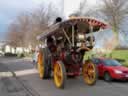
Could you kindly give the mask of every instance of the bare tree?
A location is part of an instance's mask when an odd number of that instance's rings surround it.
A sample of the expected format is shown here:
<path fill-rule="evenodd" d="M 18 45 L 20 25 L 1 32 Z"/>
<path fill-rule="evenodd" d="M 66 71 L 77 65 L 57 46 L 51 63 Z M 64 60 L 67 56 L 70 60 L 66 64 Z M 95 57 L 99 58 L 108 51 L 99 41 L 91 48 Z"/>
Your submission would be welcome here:
<path fill-rule="evenodd" d="M 8 33 L 8 37 L 10 41 L 15 42 L 15 45 L 21 47 L 27 47 L 26 37 L 27 39 L 26 34 L 29 30 L 30 26 L 29 15 L 25 14 L 27 13 L 23 13 L 18 16 L 17 17 L 12 23 L 12 25 L 11 23 L 8 30 L 9 32 Z M 13 34 L 15 35 L 10 35 Z"/>
<path fill-rule="evenodd" d="M 36 37 L 46 30 L 47 29 L 50 22 L 54 22 L 54 21 L 58 14 L 54 8 L 54 6 L 50 3 L 48 6 L 48 8 L 44 7 L 43 5 L 39 8 L 33 11 L 28 13 L 29 12 L 25 12 L 18 15 L 20 16 L 17 16 L 15 20 L 11 23 L 8 29 L 8 35 L 7 37 L 10 42 L 11 40 L 11 45 L 16 47 L 19 46 L 24 47 L 28 47 L 30 44 L 33 48 L 40 43 L 37 39 Z"/>
<path fill-rule="evenodd" d="M 36 37 L 46 30 L 49 26 L 50 23 L 53 23 L 58 14 L 55 10 L 53 5 L 50 3 L 48 6 L 48 8 L 45 8 L 42 6 L 38 9 L 31 13 L 30 19 L 31 23 L 31 29 L 29 33 L 30 34 L 32 35 L 28 35 L 32 37 L 29 37 L 29 39 L 31 42 L 32 46 L 35 46 L 39 44 L 41 42 L 37 41 L 37 38 Z"/>
<path fill-rule="evenodd" d="M 36 38 L 37 36 L 38 35 L 42 33 L 44 29 L 45 30 L 46 29 L 48 25 L 48 20 L 47 22 L 48 18 L 47 20 L 46 15 L 44 12 L 44 10 L 45 9 L 41 8 L 37 10 L 36 10 L 30 14 L 30 20 L 31 24 L 30 22 L 30 28 L 29 32 L 26 33 L 27 37 L 27 39 L 31 42 L 29 42 L 34 48 L 37 44 L 38 45 L 39 42 L 38 42 Z"/>
<path fill-rule="evenodd" d="M 118 38 L 119 40 L 118 35 L 119 31 L 121 23 L 122 23 L 123 18 L 127 15 L 128 11 L 127 12 L 128 6 L 128 1 L 126 0 L 103 0 L 103 5 L 101 9 L 102 10 L 100 10 L 103 15 L 102 15 L 106 22 L 107 21 L 112 27 L 113 31 L 115 35 L 115 39 L 117 40 L 117 46 L 119 41 Z"/>
<path fill-rule="evenodd" d="M 9 31 L 7 35 L 7 39 L 10 41 L 9 44 L 14 47 L 20 46 L 20 38 L 21 38 L 19 33 L 18 30 L 19 30 L 17 24 L 13 24 L 13 22 L 9 27 Z"/>

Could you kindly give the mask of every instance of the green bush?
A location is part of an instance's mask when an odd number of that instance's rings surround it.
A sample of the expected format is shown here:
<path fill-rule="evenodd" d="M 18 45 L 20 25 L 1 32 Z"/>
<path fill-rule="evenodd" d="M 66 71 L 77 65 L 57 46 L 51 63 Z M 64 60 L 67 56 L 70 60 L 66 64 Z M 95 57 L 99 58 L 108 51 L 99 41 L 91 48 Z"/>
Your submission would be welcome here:
<path fill-rule="evenodd" d="M 22 58 L 26 56 L 22 53 L 21 53 L 17 55 L 19 56 L 17 57 Z"/>
<path fill-rule="evenodd" d="M 128 61 L 126 61 L 122 63 L 122 65 L 128 67 Z"/>
<path fill-rule="evenodd" d="M 18 55 L 16 54 L 15 54 L 8 52 L 9 53 L 5 53 L 4 56 L 14 57 Z"/>
<path fill-rule="evenodd" d="M 123 65 L 128 67 L 128 50 L 113 50 L 111 54 L 111 56 L 112 58 L 117 60 Z"/>

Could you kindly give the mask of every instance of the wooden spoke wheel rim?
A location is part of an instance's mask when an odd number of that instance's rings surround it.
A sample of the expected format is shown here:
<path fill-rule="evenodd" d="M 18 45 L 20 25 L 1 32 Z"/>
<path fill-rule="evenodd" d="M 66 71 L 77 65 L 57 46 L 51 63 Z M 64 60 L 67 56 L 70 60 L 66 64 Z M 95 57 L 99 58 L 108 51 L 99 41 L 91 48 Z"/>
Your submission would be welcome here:
<path fill-rule="evenodd" d="M 60 88 L 61 87 L 63 83 L 63 78 L 64 80 L 63 75 L 62 65 L 56 62 L 56 64 L 54 66 L 54 80 L 56 87 Z"/>
<path fill-rule="evenodd" d="M 84 64 L 83 67 L 83 71 L 82 69 L 83 75 L 83 76 L 85 83 L 87 83 L 89 85 L 93 85 L 95 83 L 96 79 L 97 72 L 96 69 L 95 65 L 91 62 L 88 62 Z"/>
<path fill-rule="evenodd" d="M 43 62 L 44 64 L 43 59 L 43 54 L 41 53 L 39 53 L 38 60 L 38 67 L 39 75 L 41 79 L 44 77 L 44 65 Z"/>

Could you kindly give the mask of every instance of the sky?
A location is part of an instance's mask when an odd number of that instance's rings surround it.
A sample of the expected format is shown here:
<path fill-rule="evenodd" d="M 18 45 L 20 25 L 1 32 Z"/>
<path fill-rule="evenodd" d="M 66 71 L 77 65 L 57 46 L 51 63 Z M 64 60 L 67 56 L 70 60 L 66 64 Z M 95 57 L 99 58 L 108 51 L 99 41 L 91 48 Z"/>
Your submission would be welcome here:
<path fill-rule="evenodd" d="M 75 11 L 77 11 L 79 7 L 80 2 L 84 1 L 82 0 L 63 0 L 65 1 L 61 0 L 0 0 L 0 41 L 3 40 L 5 40 L 6 33 L 8 28 L 8 26 L 20 13 L 28 11 L 29 12 L 30 12 L 41 6 L 41 4 L 45 5 L 46 9 L 49 3 L 52 3 L 57 10 L 57 12 L 58 12 L 62 15 L 63 13 L 63 16 L 67 17 Z M 91 7 L 96 5 L 99 4 L 100 4 L 99 0 L 87 0 L 88 7 L 89 6 Z M 127 29 L 126 31 L 128 32 L 127 25 L 125 24 L 124 23 L 123 27 L 126 27 L 122 29 Z M 127 37 L 125 35 L 124 36 L 120 36 L 122 41 L 125 42 L 123 41 L 125 36 L 126 39 Z M 127 44 L 125 43 L 121 43 L 125 45 Z M 128 43 L 128 38 L 127 40 L 124 41 L 127 41 Z M 102 41 L 97 41 L 100 42 Z M 127 23 L 128 25 L 128 22 Z"/>
<path fill-rule="evenodd" d="M 61 5 L 63 1 L 63 0 L 0 0 L 0 40 L 4 39 L 8 26 L 15 18 L 16 16 L 22 12 L 27 11 L 31 11 L 39 7 L 40 6 L 42 5 L 40 4 L 47 3 L 44 5 L 48 6 L 46 5 L 50 3 L 48 2 L 52 2 L 57 8 L 58 6 L 58 10 L 61 6 L 61 8 L 64 8 L 64 13 L 63 15 L 67 17 L 70 14 L 78 9 L 79 5 L 82 0 L 64 0 L 64 6 L 62 5 Z M 96 0 L 88 0 L 88 4 L 92 5 L 96 4 Z M 60 10 L 59 10 L 60 12 L 62 11 Z"/>
<path fill-rule="evenodd" d="M 31 8 L 35 8 L 41 3 L 43 3 L 39 0 L 40 1 L 36 0 L 0 0 L 0 40 L 3 39 L 4 39 L 5 34 L 7 30 L 7 28 L 11 21 L 13 21 L 17 15 L 24 11 L 28 11 L 33 9 Z"/>
<path fill-rule="evenodd" d="M 78 10 L 79 6 L 80 3 L 84 1 L 82 0 L 65 0 L 64 5 L 64 12 L 66 16 L 70 16 L 68 15 L 71 14 L 73 12 Z M 96 5 L 96 2 L 99 0 L 87 0 L 88 7 L 89 5 L 90 7 Z M 74 3 L 74 1 L 75 1 L 75 2 Z"/>

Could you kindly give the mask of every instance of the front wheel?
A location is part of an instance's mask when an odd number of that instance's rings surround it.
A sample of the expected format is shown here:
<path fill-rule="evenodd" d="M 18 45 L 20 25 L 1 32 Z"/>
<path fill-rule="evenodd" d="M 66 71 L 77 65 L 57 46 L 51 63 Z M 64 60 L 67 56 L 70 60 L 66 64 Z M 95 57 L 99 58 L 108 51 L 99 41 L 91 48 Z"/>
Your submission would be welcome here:
<path fill-rule="evenodd" d="M 63 89 L 66 81 L 66 72 L 64 64 L 60 61 L 57 61 L 54 65 L 54 82 L 56 87 L 59 88 Z"/>
<path fill-rule="evenodd" d="M 112 81 L 112 77 L 110 76 L 109 72 L 105 72 L 104 76 L 104 80 L 108 82 Z"/>
<path fill-rule="evenodd" d="M 91 61 L 90 60 L 86 61 L 83 65 L 82 70 L 83 77 L 86 84 L 90 85 L 94 85 L 96 82 L 98 76 L 97 69 L 96 65 Z"/>

